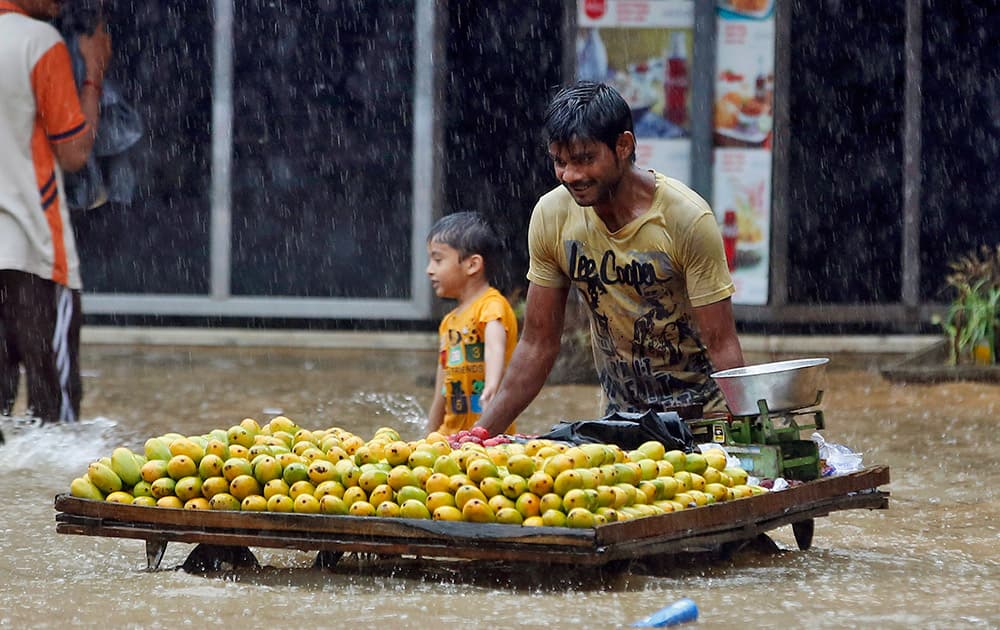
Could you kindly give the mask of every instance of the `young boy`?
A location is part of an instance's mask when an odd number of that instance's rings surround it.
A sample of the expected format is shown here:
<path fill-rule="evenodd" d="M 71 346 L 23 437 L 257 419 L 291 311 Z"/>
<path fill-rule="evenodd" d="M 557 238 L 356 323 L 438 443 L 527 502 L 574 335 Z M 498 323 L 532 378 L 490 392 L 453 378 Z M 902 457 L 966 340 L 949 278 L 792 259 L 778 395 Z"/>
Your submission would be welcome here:
<path fill-rule="evenodd" d="M 481 215 L 473 212 L 460 212 L 445 216 L 432 227 L 428 240 L 429 261 L 427 272 L 437 296 L 457 300 L 458 306 L 446 315 L 439 326 L 440 350 L 435 392 L 428 419 L 428 431 L 450 435 L 473 426 L 498 388 L 517 341 L 517 321 L 509 301 L 489 282 L 502 249 L 499 239 Z"/>

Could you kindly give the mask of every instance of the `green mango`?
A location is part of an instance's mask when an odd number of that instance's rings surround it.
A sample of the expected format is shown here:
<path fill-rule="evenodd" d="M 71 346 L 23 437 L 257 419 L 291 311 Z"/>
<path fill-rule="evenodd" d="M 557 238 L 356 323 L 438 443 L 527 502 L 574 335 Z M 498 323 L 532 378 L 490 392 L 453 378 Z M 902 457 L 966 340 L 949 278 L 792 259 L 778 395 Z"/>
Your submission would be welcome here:
<path fill-rule="evenodd" d="M 121 490 L 123 486 L 121 478 L 110 467 L 99 461 L 89 465 L 87 475 L 90 480 L 98 489 L 107 494 Z"/>
<path fill-rule="evenodd" d="M 123 447 L 119 447 L 113 450 L 111 458 L 111 468 L 126 486 L 132 487 L 141 480 L 140 468 L 133 454 L 128 448 Z"/>
<path fill-rule="evenodd" d="M 70 490 L 71 496 L 79 498 L 98 500 L 104 500 L 104 495 L 87 476 L 75 478 L 71 483 Z"/>

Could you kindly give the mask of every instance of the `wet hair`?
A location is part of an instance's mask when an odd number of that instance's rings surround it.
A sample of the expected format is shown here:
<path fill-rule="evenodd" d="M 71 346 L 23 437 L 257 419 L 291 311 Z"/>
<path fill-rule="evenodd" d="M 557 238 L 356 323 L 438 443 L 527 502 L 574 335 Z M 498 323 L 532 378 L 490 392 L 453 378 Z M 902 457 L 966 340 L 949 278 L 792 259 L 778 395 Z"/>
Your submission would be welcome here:
<path fill-rule="evenodd" d="M 53 20 L 53 24 L 64 36 L 69 36 L 82 34 L 89 35 L 93 34 L 104 15 L 103 3 L 99 0 L 75 0 L 71 2 L 66 2 L 60 5 L 59 15 Z"/>
<path fill-rule="evenodd" d="M 485 276 L 491 284 L 495 284 L 497 273 L 496 267 L 502 250 L 502 241 L 481 213 L 465 211 L 445 215 L 434 224 L 429 233 L 428 242 L 436 242 L 444 244 L 458 251 L 461 261 L 472 255 L 480 255 L 483 259 Z"/>
<path fill-rule="evenodd" d="M 603 143 L 614 151 L 619 136 L 626 131 L 634 132 L 631 110 L 622 96 L 613 88 L 605 84 L 588 81 L 580 81 L 561 89 L 550 102 L 544 116 L 544 138 L 546 146 L 550 144 L 566 145 L 576 140 L 591 140 Z M 634 150 L 630 160 L 635 161 Z"/>

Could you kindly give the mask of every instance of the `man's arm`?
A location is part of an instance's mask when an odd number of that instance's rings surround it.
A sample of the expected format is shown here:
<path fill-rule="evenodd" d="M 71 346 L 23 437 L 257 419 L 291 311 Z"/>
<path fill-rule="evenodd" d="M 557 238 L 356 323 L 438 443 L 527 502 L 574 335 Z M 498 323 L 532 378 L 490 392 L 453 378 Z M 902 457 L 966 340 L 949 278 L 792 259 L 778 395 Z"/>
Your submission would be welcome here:
<path fill-rule="evenodd" d="M 494 435 L 504 432 L 536 396 L 544 384 L 559 353 L 568 292 L 568 288 L 549 288 L 531 283 L 528 288 L 525 315 L 524 329 L 497 393 L 477 423 Z"/>
<path fill-rule="evenodd" d="M 102 20 L 92 35 L 80 35 L 78 39 L 80 53 L 84 60 L 86 68 L 85 80 L 79 91 L 80 106 L 89 127 L 88 132 L 63 142 L 53 143 L 53 152 L 60 167 L 69 172 L 74 172 L 83 168 L 92 149 L 99 122 L 100 98 L 105 72 L 111 53 L 111 41 L 105 24 Z"/>
<path fill-rule="evenodd" d="M 736 331 L 732 308 L 731 298 L 727 298 L 718 302 L 693 309 L 694 314 L 702 339 L 708 350 L 714 369 L 718 371 L 743 366 L 744 362 L 740 342 Z"/>

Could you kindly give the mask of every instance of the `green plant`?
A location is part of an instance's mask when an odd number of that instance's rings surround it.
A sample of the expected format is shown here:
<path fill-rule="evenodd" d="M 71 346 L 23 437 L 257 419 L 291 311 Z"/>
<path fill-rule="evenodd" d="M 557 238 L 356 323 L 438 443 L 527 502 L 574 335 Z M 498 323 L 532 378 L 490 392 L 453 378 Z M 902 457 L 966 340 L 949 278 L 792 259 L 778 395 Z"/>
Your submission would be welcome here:
<path fill-rule="evenodd" d="M 983 246 L 976 252 L 972 252 L 950 263 L 949 267 L 953 272 L 946 277 L 946 283 L 953 289 L 954 297 L 946 310 L 944 318 L 936 320 L 950 339 L 950 363 L 959 364 L 967 360 L 979 364 L 996 364 L 997 344 L 1000 339 L 1000 244 L 994 248 Z"/>

